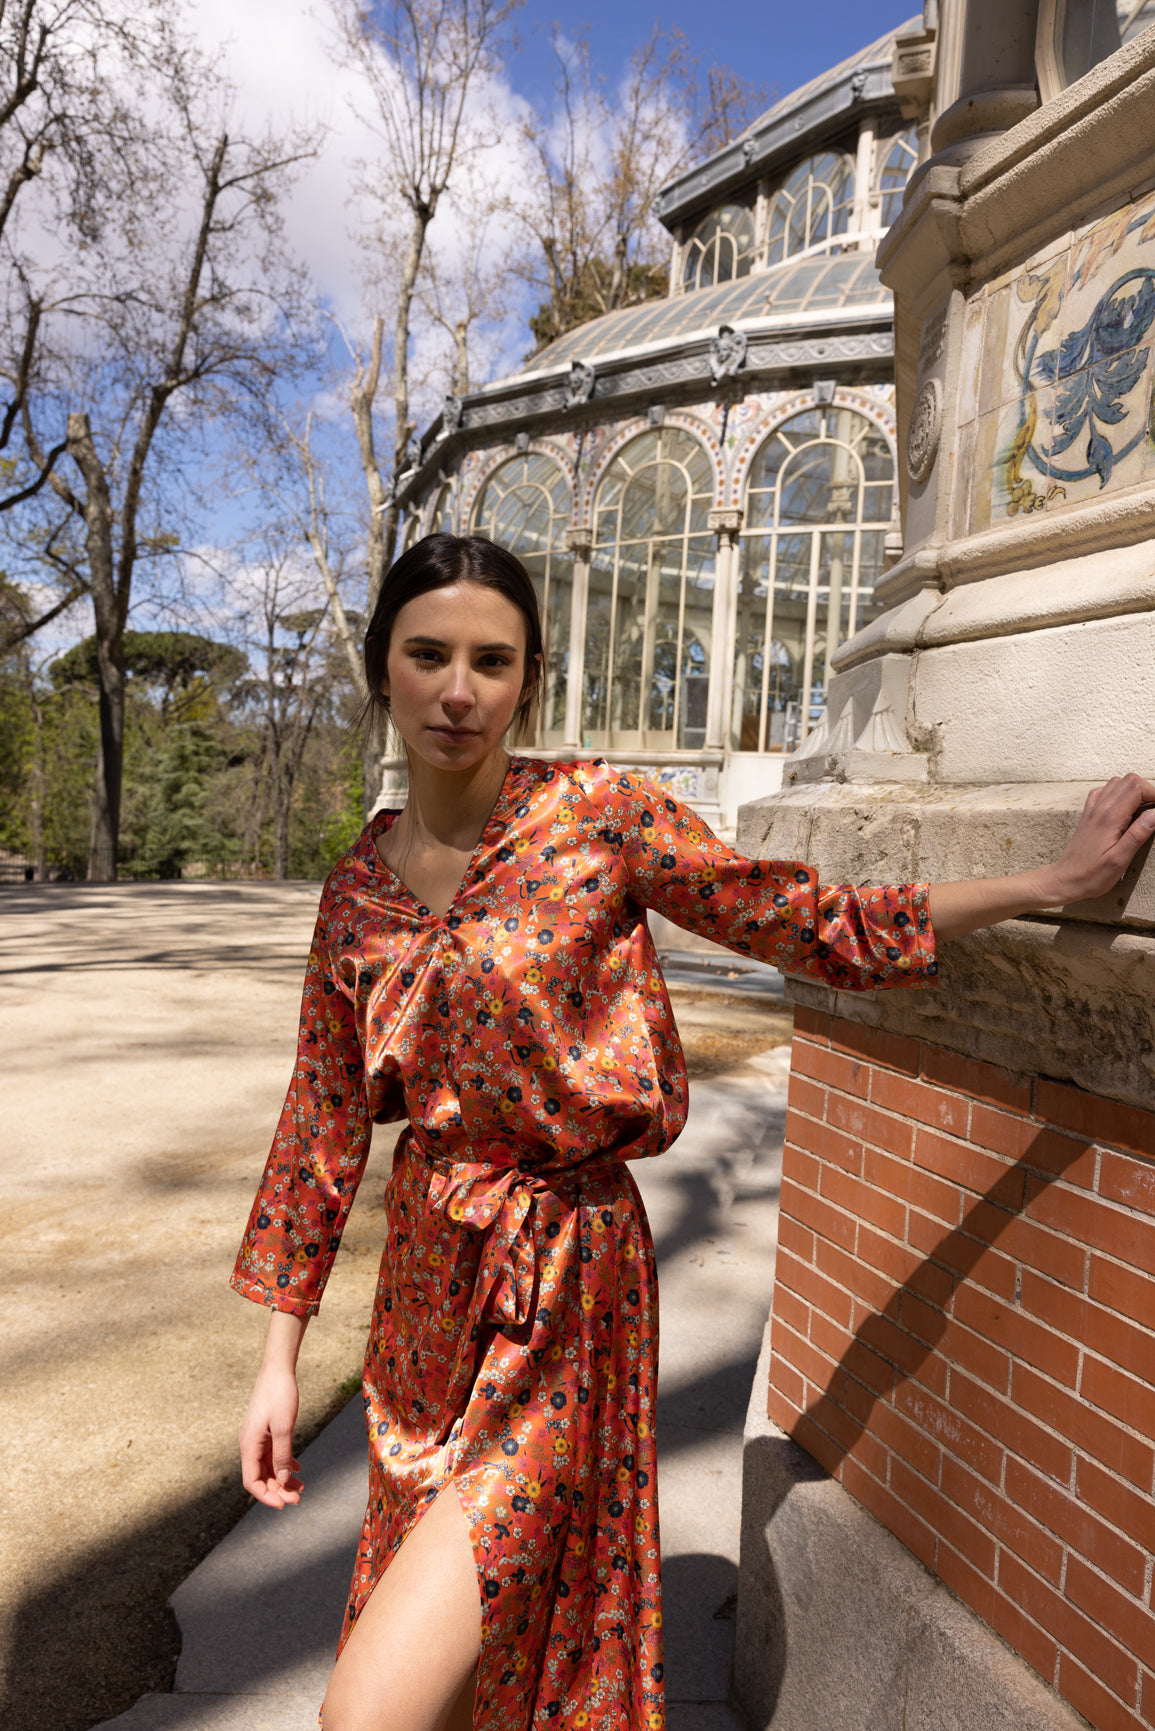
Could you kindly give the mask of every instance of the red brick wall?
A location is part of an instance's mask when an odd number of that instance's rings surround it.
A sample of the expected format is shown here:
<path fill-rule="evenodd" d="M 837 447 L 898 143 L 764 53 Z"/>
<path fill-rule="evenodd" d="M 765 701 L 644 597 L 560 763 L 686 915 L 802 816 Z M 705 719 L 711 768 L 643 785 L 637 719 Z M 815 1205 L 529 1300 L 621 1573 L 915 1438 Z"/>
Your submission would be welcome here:
<path fill-rule="evenodd" d="M 1155 1725 L 1155 1116 L 1055 1082 L 1013 1074 L 939 1048 L 799 1008 L 796 1014 L 773 1313 L 769 1414 L 1099 1729 L 1125 1731 Z"/>

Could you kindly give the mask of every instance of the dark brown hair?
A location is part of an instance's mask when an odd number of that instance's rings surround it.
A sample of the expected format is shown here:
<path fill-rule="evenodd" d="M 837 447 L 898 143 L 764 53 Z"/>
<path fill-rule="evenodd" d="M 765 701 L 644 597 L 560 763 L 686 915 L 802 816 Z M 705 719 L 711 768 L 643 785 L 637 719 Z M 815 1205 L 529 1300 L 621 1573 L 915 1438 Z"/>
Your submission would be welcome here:
<path fill-rule="evenodd" d="M 514 554 L 486 538 L 435 533 L 418 540 L 395 561 L 385 576 L 366 634 L 363 653 L 368 694 L 363 711 L 364 720 L 388 720 L 390 703 L 382 688 L 387 675 L 387 660 L 394 624 L 401 609 L 412 599 L 466 581 L 496 591 L 515 606 L 523 617 L 526 631 L 525 677 L 521 697 L 513 718 L 518 738 L 531 726 L 542 688 L 544 673 L 542 630 L 537 596 L 527 571 Z"/>

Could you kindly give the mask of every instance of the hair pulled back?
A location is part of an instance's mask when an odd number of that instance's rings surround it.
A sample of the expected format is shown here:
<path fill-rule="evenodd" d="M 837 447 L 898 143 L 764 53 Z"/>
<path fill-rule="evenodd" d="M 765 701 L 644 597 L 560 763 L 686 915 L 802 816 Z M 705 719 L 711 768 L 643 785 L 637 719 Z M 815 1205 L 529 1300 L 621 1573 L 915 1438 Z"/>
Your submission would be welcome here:
<path fill-rule="evenodd" d="M 534 586 L 524 566 L 513 553 L 486 538 L 435 533 L 418 540 L 394 562 L 384 579 L 365 637 L 363 654 L 368 694 L 363 711 L 367 720 L 388 720 L 389 700 L 383 691 L 393 627 L 402 607 L 421 596 L 463 582 L 494 590 L 518 609 L 525 624 L 526 640 L 525 674 L 521 698 L 514 715 L 515 734 L 519 737 L 531 726 L 542 688 L 544 662 L 540 611 Z"/>

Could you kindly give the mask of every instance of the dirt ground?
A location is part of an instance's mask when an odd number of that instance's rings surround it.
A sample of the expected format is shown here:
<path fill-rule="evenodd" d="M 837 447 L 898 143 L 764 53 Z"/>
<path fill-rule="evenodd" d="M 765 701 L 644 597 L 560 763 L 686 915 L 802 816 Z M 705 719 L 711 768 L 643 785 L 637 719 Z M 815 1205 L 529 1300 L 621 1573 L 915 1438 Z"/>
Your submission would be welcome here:
<path fill-rule="evenodd" d="M 292 1064 L 300 980 L 318 893 L 316 885 L 178 885 L 8 887 L 0 891 L 0 1032 L 5 1058 L 0 1208 L 5 1254 L 0 1400 L 6 1470 L 0 1497 L 0 1659 L 6 1679 L 0 1724 L 12 1731 L 84 1731 L 128 1707 L 142 1692 L 170 1688 L 180 1642 L 166 1602 L 174 1588 L 241 1515 L 248 1500 L 237 1479 L 235 1437 L 260 1351 L 265 1313 L 230 1293 L 226 1283 Z M 376 1213 L 398 1127 L 379 1131 L 320 1315 L 305 1337 L 299 1441 L 307 1441 L 357 1386 L 380 1250 Z M 676 987 L 671 994 L 693 1076 L 730 1070 L 791 1036 L 790 1011 L 756 999 Z"/>

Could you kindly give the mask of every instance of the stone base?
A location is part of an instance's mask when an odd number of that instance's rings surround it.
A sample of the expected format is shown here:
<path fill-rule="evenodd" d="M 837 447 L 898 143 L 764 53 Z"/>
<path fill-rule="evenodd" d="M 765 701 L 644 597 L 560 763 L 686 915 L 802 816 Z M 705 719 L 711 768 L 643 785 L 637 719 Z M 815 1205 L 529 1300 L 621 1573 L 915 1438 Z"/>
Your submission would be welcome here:
<path fill-rule="evenodd" d="M 752 1731 L 1024 1731 L 1077 1731 L 1087 1723 L 1056 1695 L 929 1571 L 765 1415 L 770 1331 L 768 1324 L 745 1429 L 743 1508 L 733 1699 Z"/>

